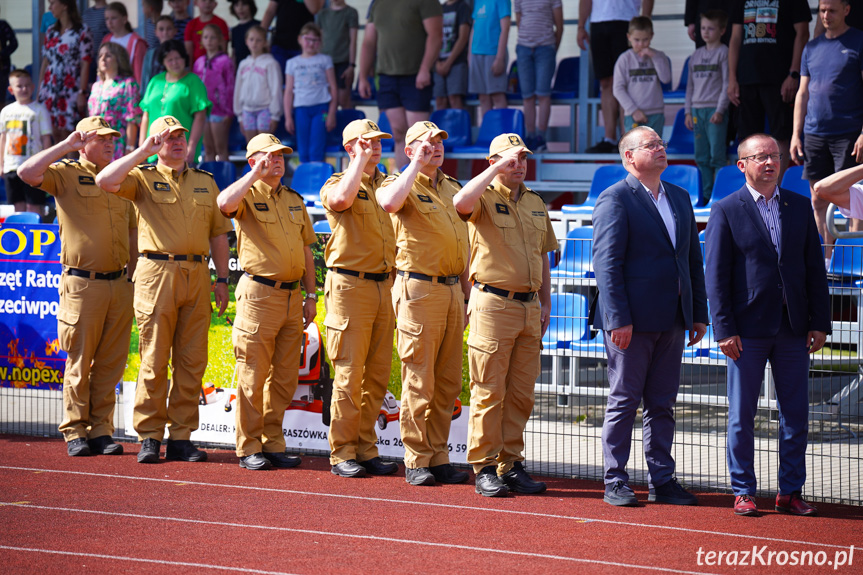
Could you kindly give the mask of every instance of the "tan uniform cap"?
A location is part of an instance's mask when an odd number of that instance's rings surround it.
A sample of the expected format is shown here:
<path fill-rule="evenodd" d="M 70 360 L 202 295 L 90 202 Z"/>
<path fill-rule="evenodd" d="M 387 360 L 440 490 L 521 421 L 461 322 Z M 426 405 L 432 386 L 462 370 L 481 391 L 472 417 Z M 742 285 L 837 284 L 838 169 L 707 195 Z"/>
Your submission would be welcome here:
<path fill-rule="evenodd" d="M 406 145 L 426 135 L 426 133 L 431 132 L 431 137 L 441 135 L 443 139 L 447 139 L 448 135 L 447 132 L 441 129 L 435 124 L 429 121 L 419 121 L 410 127 L 407 132 L 405 141 Z"/>
<path fill-rule="evenodd" d="M 382 131 L 376 123 L 370 120 L 364 119 L 351 121 L 343 131 L 343 145 L 347 145 L 351 141 L 361 136 L 365 136 L 366 139 L 378 137 L 385 139 L 391 139 L 392 135 Z"/>
<path fill-rule="evenodd" d="M 528 149 L 520 136 L 514 133 L 505 133 L 499 135 L 492 140 L 489 150 L 489 158 L 502 153 L 507 150 L 518 147 L 523 148 L 524 151 L 532 154 L 531 150 Z"/>
<path fill-rule="evenodd" d="M 248 143 L 246 157 L 247 159 L 257 152 L 281 152 L 285 154 L 289 154 L 293 153 L 292 148 L 284 145 L 275 135 L 266 133 L 261 133 L 251 139 Z"/>
<path fill-rule="evenodd" d="M 76 126 L 77 131 L 85 132 L 96 131 L 97 135 L 111 135 L 115 137 L 119 137 L 122 135 L 119 132 L 111 128 L 107 121 L 102 116 L 91 116 L 80 120 Z"/>
<path fill-rule="evenodd" d="M 155 120 L 149 127 L 149 135 L 160 134 L 163 130 L 167 129 L 171 132 L 181 130 L 186 132 L 190 132 L 187 128 L 183 127 L 179 120 L 175 117 L 170 115 L 166 115 Z"/>

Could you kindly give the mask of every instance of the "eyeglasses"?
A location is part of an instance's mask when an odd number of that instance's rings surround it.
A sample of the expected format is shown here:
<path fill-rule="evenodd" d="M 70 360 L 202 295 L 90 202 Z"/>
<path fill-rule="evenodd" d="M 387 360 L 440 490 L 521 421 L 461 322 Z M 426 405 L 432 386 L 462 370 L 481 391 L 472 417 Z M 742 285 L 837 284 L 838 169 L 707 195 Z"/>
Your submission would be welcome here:
<path fill-rule="evenodd" d="M 739 159 L 743 161 L 752 160 L 758 164 L 762 164 L 766 163 L 768 159 L 772 159 L 774 163 L 779 163 L 783 157 L 783 154 L 779 153 L 774 154 L 762 154 L 752 155 L 745 157 Z"/>
<path fill-rule="evenodd" d="M 303 36 L 302 39 L 303 40 L 310 43 L 317 43 L 321 42 L 321 39 L 315 36 Z"/>
<path fill-rule="evenodd" d="M 631 148 L 627 151 L 634 151 L 640 149 L 644 149 L 651 152 L 659 151 L 668 147 L 668 142 L 663 140 L 654 140 L 644 144 Z"/>

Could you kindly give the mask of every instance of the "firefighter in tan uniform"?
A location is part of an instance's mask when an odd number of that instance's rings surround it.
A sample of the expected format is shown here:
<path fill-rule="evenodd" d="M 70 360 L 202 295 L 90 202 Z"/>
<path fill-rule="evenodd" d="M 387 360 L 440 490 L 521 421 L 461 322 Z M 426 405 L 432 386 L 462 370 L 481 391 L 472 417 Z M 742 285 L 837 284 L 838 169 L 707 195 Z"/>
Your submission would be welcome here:
<path fill-rule="evenodd" d="M 332 230 L 325 252 L 328 271 L 325 288 L 327 350 L 335 369 L 331 408 L 332 420 L 329 433 L 331 472 L 342 477 L 391 474 L 398 470 L 397 464 L 383 462 L 378 455 L 374 426 L 380 411 L 391 370 L 394 317 L 391 294 L 392 274 L 395 264 L 395 237 L 389 215 L 377 203 L 375 192 L 385 178 L 376 167 L 381 157 L 381 138 L 392 138 L 371 121 L 363 119 L 350 122 L 343 131 L 343 144 L 350 157 L 350 163 L 345 173 L 334 174 L 319 192 Z"/>
<path fill-rule="evenodd" d="M 249 140 L 246 157 L 252 170 L 222 191 L 218 198 L 218 207 L 225 216 L 235 218 L 239 261 L 244 273 L 236 288 L 237 311 L 232 336 L 237 365 L 236 451 L 240 467 L 252 470 L 295 467 L 301 462 L 299 457 L 287 455 L 282 427 L 285 414 L 297 387 L 304 330 L 314 319 L 316 312 L 315 269 L 311 246 L 317 239 L 301 196 L 280 182 L 285 172 L 284 155 L 293 151 L 272 134 L 262 133 Z M 304 300 L 299 288 L 301 282 L 306 294 Z"/>
<path fill-rule="evenodd" d="M 462 352 L 466 305 L 470 289 L 467 276 L 469 250 L 467 228 L 453 206 L 453 196 L 460 190 L 460 184 L 439 169 L 444 159 L 443 141 L 448 135 L 433 123 L 425 121 L 416 123 L 407 131 L 405 151 L 411 162 L 403 173 L 387 177 L 377 192 L 378 201 L 391 216 L 395 231 L 398 250 L 396 261 L 398 272 L 393 288 L 393 303 L 397 319 L 397 347 L 402 363 L 401 436 L 405 449 L 406 481 L 413 485 L 432 485 L 436 482 L 461 483 L 468 478 L 468 473 L 454 469 L 449 462 L 448 439 L 455 399 L 461 391 Z"/>
<path fill-rule="evenodd" d="M 558 246 L 544 202 L 539 195 L 524 186 L 529 150 L 517 134 L 501 134 L 492 141 L 489 152 L 489 167 L 467 184 L 454 198 L 456 209 L 468 223 L 471 247 L 470 279 L 473 283 L 469 306 L 470 326 L 468 341 L 471 399 L 468 439 L 468 459 L 476 473 L 476 492 L 485 496 L 504 496 L 507 492 L 538 493 L 545 491 L 547 485 L 532 480 L 522 466 L 524 446 L 523 433 L 534 404 L 534 386 L 540 371 L 541 338 L 550 320 L 550 289 L 548 252 L 556 250 Z"/>
<path fill-rule="evenodd" d="M 112 161 L 116 137 L 121 136 L 102 117 L 88 117 L 78 123 L 75 131 L 60 143 L 33 156 L 18 168 L 18 173 L 22 180 L 55 196 L 60 227 L 62 275 L 58 316 L 58 333 L 60 346 L 67 354 L 63 388 L 64 418 L 59 427 L 67 442 L 67 453 L 71 456 L 98 454 L 122 454 L 122 446 L 112 441 L 116 384 L 121 381 L 128 355 L 132 321 L 132 287 L 126 274 L 131 246 L 136 247 L 136 223 L 132 204 L 103 191 L 96 185 L 95 176 Z M 79 151 L 80 160 L 60 160 L 73 151 Z"/>
<path fill-rule="evenodd" d="M 167 460 L 206 461 L 206 453 L 197 449 L 190 440 L 190 435 L 198 426 L 198 400 L 208 359 L 207 340 L 211 312 L 211 283 L 206 254 L 211 253 L 218 277 L 215 287 L 215 301 L 221 316 L 228 302 L 227 275 L 228 246 L 226 233 L 231 230 L 230 221 L 224 218 L 215 203 L 219 190 L 211 174 L 186 166 L 186 130 L 174 116 L 163 116 L 150 125 L 150 134 L 141 147 L 106 167 L 96 179 L 101 188 L 134 202 L 138 212 L 140 256 L 134 278 L 135 284 L 134 310 L 140 334 L 139 345 L 141 360 L 134 403 L 133 425 L 142 442 L 138 463 L 157 463 L 161 443 L 168 425 Z M 158 154 L 158 163 L 138 166 L 153 154 Z M 172 362 L 170 384 L 168 377 L 168 359 Z"/>

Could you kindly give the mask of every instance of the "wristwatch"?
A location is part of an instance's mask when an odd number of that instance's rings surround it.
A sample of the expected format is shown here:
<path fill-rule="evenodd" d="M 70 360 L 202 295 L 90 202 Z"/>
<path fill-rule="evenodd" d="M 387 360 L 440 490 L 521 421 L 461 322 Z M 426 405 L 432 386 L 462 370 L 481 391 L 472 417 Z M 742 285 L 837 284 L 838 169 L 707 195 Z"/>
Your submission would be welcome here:
<path fill-rule="evenodd" d="M 220 283 L 228 284 L 228 278 L 226 277 L 217 277 L 216 282 L 217 284 Z"/>
<path fill-rule="evenodd" d="M 318 297 L 317 293 L 312 292 L 310 293 L 306 293 L 305 296 L 306 299 L 310 299 L 316 302 L 318 301 Z"/>
<path fill-rule="evenodd" d="M 800 78 L 800 74 L 799 72 L 795 70 L 791 70 L 790 72 L 789 70 L 789 75 L 792 79 L 797 80 L 801 79 Z"/>

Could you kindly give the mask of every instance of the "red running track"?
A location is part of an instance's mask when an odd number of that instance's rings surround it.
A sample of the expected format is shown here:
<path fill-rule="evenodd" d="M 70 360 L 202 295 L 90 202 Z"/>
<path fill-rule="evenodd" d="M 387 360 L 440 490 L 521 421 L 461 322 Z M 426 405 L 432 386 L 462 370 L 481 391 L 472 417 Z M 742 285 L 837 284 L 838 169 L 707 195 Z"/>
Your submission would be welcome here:
<path fill-rule="evenodd" d="M 679 507 L 647 503 L 639 508 L 616 508 L 603 503 L 601 483 L 548 477 L 549 490 L 543 495 L 487 499 L 475 494 L 472 483 L 454 486 L 416 487 L 405 484 L 402 467 L 398 476 L 345 479 L 331 475 L 326 458 L 305 457 L 301 468 L 256 472 L 240 469 L 232 451 L 210 450 L 208 463 L 163 462 L 157 465 L 136 464 L 137 445 L 125 444 L 126 455 L 68 458 L 62 441 L 0 434 L 0 573 L 52 574 L 87 573 L 145 573 L 149 575 L 203 573 L 450 573 L 454 572 L 591 573 L 863 573 L 863 537 L 860 530 L 863 508 L 821 504 L 819 518 L 792 517 L 772 512 L 772 501 L 758 500 L 759 507 L 768 511 L 756 519 L 733 516 L 730 495 L 699 493 L 699 507 Z M 707 553 L 725 553 L 721 564 Z M 646 502 L 646 490 L 637 490 L 638 499 Z"/>

